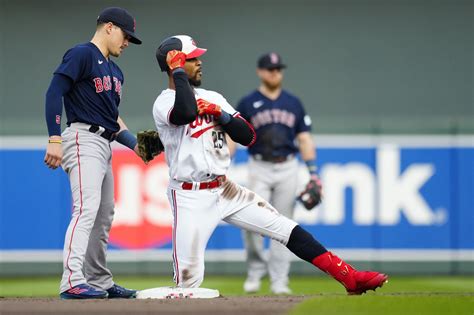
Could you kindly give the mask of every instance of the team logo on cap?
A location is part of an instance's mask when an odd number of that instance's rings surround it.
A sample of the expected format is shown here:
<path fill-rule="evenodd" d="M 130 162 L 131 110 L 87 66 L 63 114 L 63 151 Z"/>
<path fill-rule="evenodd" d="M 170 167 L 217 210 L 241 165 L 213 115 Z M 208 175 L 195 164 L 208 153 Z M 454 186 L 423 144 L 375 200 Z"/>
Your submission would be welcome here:
<path fill-rule="evenodd" d="M 277 64 L 279 60 L 278 55 L 275 53 L 271 53 L 270 56 L 270 60 L 272 64 Z"/>
<path fill-rule="evenodd" d="M 137 20 L 133 19 L 133 24 L 134 22 L 133 26 L 133 30 L 135 33 L 136 27 L 136 21 Z"/>

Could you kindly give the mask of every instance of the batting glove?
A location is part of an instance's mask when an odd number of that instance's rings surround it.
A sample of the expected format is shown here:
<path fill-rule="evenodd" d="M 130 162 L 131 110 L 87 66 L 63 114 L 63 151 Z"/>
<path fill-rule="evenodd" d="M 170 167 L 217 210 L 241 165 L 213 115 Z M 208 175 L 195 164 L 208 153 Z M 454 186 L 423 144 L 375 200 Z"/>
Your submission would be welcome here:
<path fill-rule="evenodd" d="M 219 118 L 221 116 L 222 112 L 221 107 L 218 105 L 214 104 L 202 99 L 198 99 L 197 102 L 198 115 L 201 116 L 208 114 L 206 115 L 211 115 L 215 117 L 215 118 Z"/>
<path fill-rule="evenodd" d="M 185 64 L 186 60 L 186 56 L 183 52 L 176 50 L 172 50 L 167 53 L 167 55 L 166 62 L 171 71 L 172 71 L 178 68 L 183 68 Z"/>

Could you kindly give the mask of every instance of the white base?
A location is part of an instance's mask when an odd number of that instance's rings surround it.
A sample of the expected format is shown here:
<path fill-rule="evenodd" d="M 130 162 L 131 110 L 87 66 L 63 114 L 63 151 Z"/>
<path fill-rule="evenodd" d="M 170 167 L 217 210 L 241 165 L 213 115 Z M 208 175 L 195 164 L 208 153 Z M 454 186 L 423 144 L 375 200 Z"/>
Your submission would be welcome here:
<path fill-rule="evenodd" d="M 167 287 L 157 287 L 159 288 L 154 288 L 138 291 L 136 298 L 139 299 L 179 299 L 188 298 L 197 299 L 195 298 L 206 299 L 215 298 L 221 296 L 218 290 L 209 289 L 205 288 L 189 288 Z"/>

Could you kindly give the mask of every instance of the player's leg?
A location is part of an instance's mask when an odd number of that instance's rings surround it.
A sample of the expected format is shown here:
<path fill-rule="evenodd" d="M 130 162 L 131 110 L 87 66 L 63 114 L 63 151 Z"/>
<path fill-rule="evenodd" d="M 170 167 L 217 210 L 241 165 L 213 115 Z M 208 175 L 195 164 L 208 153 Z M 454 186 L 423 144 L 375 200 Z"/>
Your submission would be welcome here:
<path fill-rule="evenodd" d="M 370 271 L 358 271 L 341 259 L 330 252 L 313 237 L 312 235 L 302 228 L 294 221 L 281 215 L 267 202 L 266 202 L 252 192 L 238 185 L 240 193 L 246 197 L 235 197 L 230 200 L 226 200 L 227 204 L 225 206 L 228 215 L 224 220 L 229 223 L 251 231 L 256 232 L 276 240 L 283 244 L 298 257 L 312 264 L 328 274 L 345 286 L 346 289 L 349 294 L 360 294 L 364 293 L 368 290 L 373 290 L 383 285 L 388 278 L 386 275 L 376 272 Z"/>
<path fill-rule="evenodd" d="M 276 178 L 271 199 L 267 199 L 263 196 L 258 194 L 266 200 L 270 200 L 271 204 L 283 215 L 288 218 L 292 219 L 294 212 L 296 188 L 298 181 L 297 173 L 298 169 L 298 160 L 294 159 L 281 163 L 275 164 L 273 173 Z M 267 264 L 271 282 L 271 289 L 273 293 L 280 294 L 289 294 L 291 291 L 288 286 L 289 282 L 290 262 L 292 254 L 282 243 L 275 240 L 271 240 L 268 260 Z"/>
<path fill-rule="evenodd" d="M 114 213 L 114 181 L 111 163 L 109 159 L 107 166 L 107 170 L 102 185 L 102 191 L 100 207 L 92 230 L 86 254 L 86 262 L 84 268 L 86 278 L 88 283 L 93 286 L 99 288 L 108 292 L 108 298 L 134 298 L 136 295 L 136 291 L 122 287 L 114 283 L 111 271 L 107 266 L 106 254 L 109 237 L 109 233 L 112 225 Z"/>
<path fill-rule="evenodd" d="M 264 277 L 267 272 L 267 260 L 265 256 L 264 243 L 264 238 L 259 234 L 251 232 L 246 230 L 242 230 L 242 233 L 246 250 L 247 272 L 247 277 L 244 283 L 244 291 L 248 293 L 256 292 L 260 290 L 261 282 L 261 278 Z M 271 187 L 274 181 L 270 167 L 272 163 L 266 163 L 255 160 L 251 158 L 249 164 L 249 168 L 251 171 L 249 175 L 249 188 L 268 201 L 271 196 Z"/>
<path fill-rule="evenodd" d="M 63 256 L 63 274 L 60 289 L 61 292 L 71 289 L 77 285 L 86 283 L 87 281 L 83 272 L 85 255 L 89 241 L 91 231 L 95 221 L 101 198 L 101 188 L 106 169 L 101 158 L 97 158 L 98 153 L 102 148 L 102 144 L 95 139 L 96 136 L 90 133 L 75 132 L 69 131 L 64 133 L 63 140 L 64 156 L 63 163 L 63 167 L 68 174 L 70 182 L 73 201 L 73 211 L 71 220 L 65 236 Z"/>
<path fill-rule="evenodd" d="M 212 233 L 215 229 L 220 220 L 220 216 L 217 205 L 217 194 L 207 190 L 177 190 L 170 188 L 168 190 L 168 196 L 173 214 L 173 234 L 172 238 L 173 246 L 174 281 L 178 287 L 199 287 L 204 279 L 204 258 L 206 245 Z"/>
<path fill-rule="evenodd" d="M 328 274 L 338 281 L 343 284 L 349 294 L 354 295 L 359 295 L 364 293 L 368 290 L 374 290 L 379 287 L 382 287 L 384 283 L 388 281 L 388 276 L 379 272 L 369 271 L 359 271 L 354 268 L 343 260 L 327 250 L 309 233 L 298 225 L 292 231 L 286 245 L 292 252 L 300 258 L 312 264 Z"/>
<path fill-rule="evenodd" d="M 97 215 L 91 234 L 86 254 L 85 260 L 86 262 L 84 268 L 86 277 L 88 283 L 98 288 L 105 290 L 113 286 L 112 272 L 108 269 L 106 261 L 106 253 L 109 235 L 114 213 L 114 181 L 111 166 L 109 163 L 107 166 L 107 170 L 102 183 L 100 206 Z"/>

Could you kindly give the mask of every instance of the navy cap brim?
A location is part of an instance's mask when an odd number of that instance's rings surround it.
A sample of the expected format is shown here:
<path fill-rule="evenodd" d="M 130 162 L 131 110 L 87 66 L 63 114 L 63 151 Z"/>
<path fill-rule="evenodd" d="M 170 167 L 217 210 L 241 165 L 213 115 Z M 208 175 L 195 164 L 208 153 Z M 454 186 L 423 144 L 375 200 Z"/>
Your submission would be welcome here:
<path fill-rule="evenodd" d="M 260 66 L 259 69 L 265 69 L 269 70 L 278 69 L 283 69 L 287 67 L 285 64 L 270 64 L 272 65 L 264 66 Z"/>
<path fill-rule="evenodd" d="M 139 45 L 143 44 L 142 43 L 142 41 L 132 32 L 126 30 L 122 28 L 122 29 L 126 34 L 130 36 L 130 40 L 129 41 L 134 44 Z"/>

